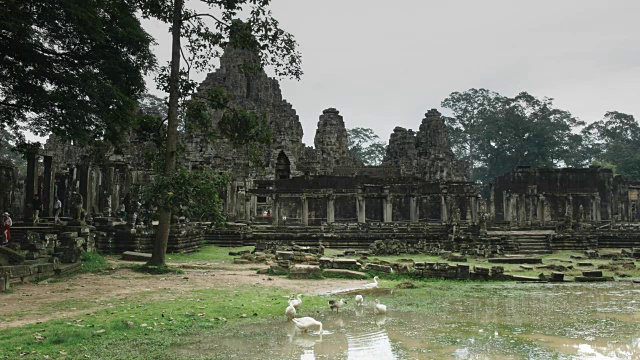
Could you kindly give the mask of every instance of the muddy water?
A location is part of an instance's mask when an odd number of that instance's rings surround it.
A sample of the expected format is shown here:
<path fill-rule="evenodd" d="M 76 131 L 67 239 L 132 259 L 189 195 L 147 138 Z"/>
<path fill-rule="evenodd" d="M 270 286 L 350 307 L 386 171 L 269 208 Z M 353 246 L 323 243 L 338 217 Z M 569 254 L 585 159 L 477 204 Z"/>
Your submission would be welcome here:
<path fill-rule="evenodd" d="M 328 311 L 317 314 L 304 314 L 303 308 L 301 316 L 313 316 L 325 325 L 322 335 L 315 328 L 303 335 L 293 324 L 280 321 L 271 324 L 229 329 L 223 334 L 212 334 L 211 339 L 198 339 L 197 343 L 189 341 L 177 347 L 177 356 L 184 357 L 235 359 L 370 359 L 377 360 L 402 359 L 640 359 L 640 284 L 616 282 L 596 285 L 568 284 L 482 284 L 465 287 L 462 296 L 441 296 L 435 299 L 416 290 L 402 290 L 386 296 L 377 296 L 390 307 L 387 316 L 373 315 L 373 304 L 370 297 L 365 308 L 358 309 L 351 303 L 337 314 Z M 408 298 L 415 307 L 406 307 Z M 421 305 L 421 301 L 435 302 Z"/>

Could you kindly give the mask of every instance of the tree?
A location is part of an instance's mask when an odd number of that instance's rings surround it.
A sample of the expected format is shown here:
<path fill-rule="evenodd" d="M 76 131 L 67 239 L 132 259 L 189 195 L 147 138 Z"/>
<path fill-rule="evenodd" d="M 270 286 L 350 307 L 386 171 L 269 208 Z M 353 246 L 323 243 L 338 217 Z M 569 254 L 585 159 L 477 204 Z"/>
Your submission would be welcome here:
<path fill-rule="evenodd" d="M 464 92 L 452 92 L 440 105 L 451 110 L 454 117 L 445 117 L 446 124 L 449 128 L 450 139 L 454 153 L 458 158 L 468 161 L 471 165 L 471 176 L 473 179 L 473 168 L 480 165 L 476 159 L 477 147 L 481 140 L 483 135 L 482 126 L 482 120 L 490 116 L 490 112 L 495 111 L 506 98 L 497 93 L 484 89 L 476 89 L 472 88 Z"/>
<path fill-rule="evenodd" d="M 199 13 L 191 8 L 186 7 L 183 0 L 139 0 L 143 16 L 156 18 L 168 24 L 171 30 L 172 40 L 171 60 L 163 73 L 158 77 L 160 84 L 169 94 L 167 123 L 162 174 L 157 177 L 159 183 L 173 184 L 180 173 L 176 168 L 179 115 L 180 110 L 187 110 L 193 114 L 201 113 L 200 118 L 205 118 L 202 103 L 214 108 L 231 110 L 227 113 L 229 135 L 237 134 L 239 140 L 244 140 L 241 132 L 233 130 L 237 125 L 257 123 L 254 117 L 239 109 L 229 109 L 227 99 L 218 92 L 210 92 L 196 99 L 190 99 L 191 93 L 197 85 L 189 79 L 190 69 L 203 70 L 210 68 L 212 59 L 220 55 L 225 46 L 231 45 L 253 51 L 261 66 L 273 65 L 277 76 L 288 76 L 298 79 L 302 74 L 300 67 L 300 55 L 297 51 L 297 45 L 292 35 L 279 28 L 279 24 L 268 10 L 269 0 L 202 0 L 198 2 L 209 7 L 211 13 Z M 168 205 L 158 207 L 159 226 L 156 235 L 150 265 L 164 265 L 169 230 L 173 207 Z M 247 22 L 241 22 L 240 16 L 244 6 L 250 7 Z M 181 59 L 184 59 L 186 69 L 181 68 Z M 206 23 L 205 19 L 213 22 L 213 28 Z M 258 137 L 262 135 L 258 132 L 253 132 Z M 185 46 L 181 46 L 184 38 Z"/>
<path fill-rule="evenodd" d="M 26 159 L 16 150 L 15 146 L 17 145 L 13 139 L 13 136 L 5 129 L 0 128 L 0 159 L 9 160 L 13 165 L 17 167 L 22 174 L 26 174 Z"/>
<path fill-rule="evenodd" d="M 23 142 L 22 132 L 27 129 L 37 135 L 46 136 L 52 133 L 63 139 L 85 144 L 92 139 L 105 139 L 116 143 L 121 139 L 136 111 L 138 98 L 145 89 L 144 74 L 155 66 L 155 59 L 150 49 L 152 37 L 144 31 L 136 15 L 137 5 L 133 0 L 0 0 L 0 70 L 0 128 L 11 130 L 14 136 Z"/>
<path fill-rule="evenodd" d="M 375 134 L 373 130 L 369 128 L 355 127 L 357 128 L 347 129 L 348 145 L 350 151 L 365 165 L 380 165 L 384 157 L 386 149 L 386 144 L 380 140 L 379 136 Z"/>
<path fill-rule="evenodd" d="M 580 135 L 572 131 L 583 124 L 567 111 L 555 108 L 551 98 L 539 99 L 523 91 L 512 99 L 484 89 L 472 89 L 463 93 L 453 93 L 443 101 L 443 106 L 453 110 L 454 117 L 447 119 L 448 125 L 452 127 L 451 138 L 452 145 L 459 153 L 466 154 L 475 169 L 473 176 L 474 181 L 486 182 L 518 166 L 553 167 L 567 165 L 576 166 L 584 163 L 586 158 L 580 155 L 582 140 Z"/>
<path fill-rule="evenodd" d="M 638 150 L 640 147 L 640 126 L 632 115 L 627 114 L 615 111 L 610 111 L 605 114 L 602 120 L 594 122 L 583 129 L 582 133 L 585 144 L 584 149 L 586 154 L 590 156 L 594 164 L 612 168 L 616 172 L 629 178 L 640 179 L 640 154 Z"/>

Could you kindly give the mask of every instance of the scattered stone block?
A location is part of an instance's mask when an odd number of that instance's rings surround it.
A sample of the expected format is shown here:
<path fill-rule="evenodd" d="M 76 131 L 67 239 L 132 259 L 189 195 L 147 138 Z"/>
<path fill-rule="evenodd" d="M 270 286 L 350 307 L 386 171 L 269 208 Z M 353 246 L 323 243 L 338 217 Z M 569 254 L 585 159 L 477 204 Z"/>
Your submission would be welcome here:
<path fill-rule="evenodd" d="M 279 260 L 288 260 L 293 261 L 295 257 L 294 252 L 292 251 L 276 251 L 276 258 Z"/>
<path fill-rule="evenodd" d="M 533 257 L 502 257 L 500 258 L 489 258 L 487 262 L 494 263 L 517 264 L 542 264 L 542 260 L 541 258 Z"/>
<path fill-rule="evenodd" d="M 576 282 L 599 282 L 610 281 L 614 281 L 614 277 L 601 277 L 583 276 L 576 276 L 575 279 Z"/>
<path fill-rule="evenodd" d="M 577 266 L 586 267 L 592 267 L 593 265 L 593 263 L 589 262 L 579 262 L 578 261 Z"/>
<path fill-rule="evenodd" d="M 275 275 L 286 275 L 289 273 L 289 269 L 278 265 L 279 264 L 272 264 L 270 267 L 270 272 Z"/>
<path fill-rule="evenodd" d="M 582 273 L 584 277 L 602 277 L 603 275 L 602 271 L 596 270 L 593 270 L 589 271 L 583 271 Z"/>
<path fill-rule="evenodd" d="M 247 259 L 241 258 L 235 258 L 234 260 L 234 264 L 247 264 L 251 263 L 251 261 Z"/>
<path fill-rule="evenodd" d="M 368 275 L 367 274 L 362 272 L 344 269 L 325 269 L 324 268 L 323 273 L 335 274 L 358 278 L 363 279 L 367 279 Z"/>
<path fill-rule="evenodd" d="M 392 267 L 387 265 L 376 264 L 372 263 L 369 263 L 365 265 L 364 269 L 366 270 L 370 270 L 378 272 L 387 273 L 392 273 L 393 271 Z"/>
<path fill-rule="evenodd" d="M 120 259 L 127 261 L 131 261 L 146 262 L 150 260 L 152 256 L 152 254 L 148 253 L 144 253 L 129 251 L 127 251 L 122 254 L 122 258 Z"/>
<path fill-rule="evenodd" d="M 542 280 L 538 277 L 525 276 L 515 275 L 511 275 L 512 280 L 526 282 L 546 282 L 546 280 Z"/>
<path fill-rule="evenodd" d="M 305 279 L 318 277 L 322 275 L 322 270 L 319 266 L 315 265 L 294 264 L 289 270 L 289 274 L 290 278 L 297 279 Z"/>
<path fill-rule="evenodd" d="M 564 273 L 556 272 L 552 272 L 550 279 L 551 282 L 563 282 L 564 280 Z"/>

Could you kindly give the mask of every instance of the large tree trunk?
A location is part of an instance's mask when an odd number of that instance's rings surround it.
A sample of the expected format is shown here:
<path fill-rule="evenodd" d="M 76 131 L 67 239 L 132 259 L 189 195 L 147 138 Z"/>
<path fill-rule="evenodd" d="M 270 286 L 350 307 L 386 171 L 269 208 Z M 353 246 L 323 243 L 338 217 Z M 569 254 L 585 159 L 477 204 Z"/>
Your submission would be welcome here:
<path fill-rule="evenodd" d="M 175 173 L 176 161 L 177 130 L 178 124 L 179 87 L 180 53 L 181 48 L 180 41 L 180 35 L 182 19 L 183 0 L 174 0 L 174 7 L 172 31 L 172 47 L 171 72 L 169 82 L 169 93 L 168 122 L 163 175 L 169 177 Z M 152 257 L 148 264 L 158 266 L 165 265 L 165 257 L 170 228 L 172 214 L 171 209 L 159 209 L 159 224 L 154 241 Z"/>

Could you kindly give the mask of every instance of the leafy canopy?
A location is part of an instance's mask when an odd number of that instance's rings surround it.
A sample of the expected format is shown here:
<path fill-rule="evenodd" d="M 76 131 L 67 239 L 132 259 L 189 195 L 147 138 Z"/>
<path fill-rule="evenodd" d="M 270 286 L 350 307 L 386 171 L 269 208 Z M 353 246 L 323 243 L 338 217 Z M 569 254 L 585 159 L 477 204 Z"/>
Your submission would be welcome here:
<path fill-rule="evenodd" d="M 151 51 L 152 37 L 144 31 L 136 15 L 137 3 L 133 0 L 2 0 L 0 6 L 0 94 L 0 127 L 13 130 L 14 136 L 22 136 L 22 130 L 28 130 L 43 137 L 53 133 L 65 140 L 69 139 L 81 144 L 86 143 L 91 139 L 106 139 L 116 143 L 128 128 L 132 117 L 135 113 L 138 99 L 145 89 L 144 74 L 155 66 L 155 58 Z"/>
<path fill-rule="evenodd" d="M 347 129 L 348 145 L 349 150 L 365 165 L 380 165 L 384 157 L 386 149 L 386 143 L 382 142 L 377 134 L 375 134 L 373 130 L 369 128 L 356 127 L 356 128 Z"/>
<path fill-rule="evenodd" d="M 528 93 L 523 92 L 512 98 L 484 89 L 471 89 L 463 93 L 453 93 L 442 102 L 442 106 L 452 110 L 453 116 L 446 119 L 447 125 L 451 128 L 450 135 L 452 145 L 457 154 L 471 162 L 474 168 L 473 181 L 487 182 L 517 166 L 552 167 L 564 165 L 579 166 L 585 163 L 586 157 L 581 153 L 582 137 L 573 131 L 585 124 L 573 116 L 570 112 L 554 107 L 553 99 L 547 98 L 540 99 Z"/>
<path fill-rule="evenodd" d="M 627 114 L 615 111 L 610 111 L 605 114 L 603 119 L 590 124 L 583 129 L 582 133 L 584 140 L 584 152 L 590 156 L 593 160 L 593 164 L 611 168 L 617 173 L 621 174 L 629 178 L 640 179 L 640 139 L 640 126 L 632 115 Z"/>

